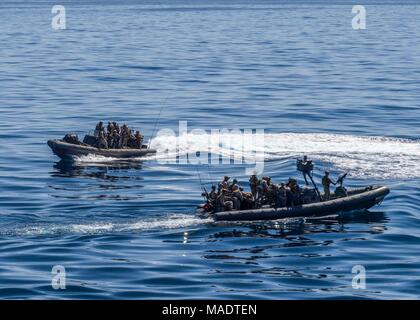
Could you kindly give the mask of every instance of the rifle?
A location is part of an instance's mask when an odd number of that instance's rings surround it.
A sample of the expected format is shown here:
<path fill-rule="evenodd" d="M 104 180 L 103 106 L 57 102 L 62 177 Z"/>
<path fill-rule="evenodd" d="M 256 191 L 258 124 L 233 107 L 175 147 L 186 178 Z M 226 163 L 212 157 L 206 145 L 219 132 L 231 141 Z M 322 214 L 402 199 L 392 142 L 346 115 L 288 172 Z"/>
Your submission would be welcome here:
<path fill-rule="evenodd" d="M 152 133 L 150 137 L 149 144 L 148 143 L 148 148 L 149 150 L 152 142 L 152 140 L 153 138 L 158 124 L 160 120 L 161 114 L 164 106 L 165 106 L 167 99 L 168 98 L 166 98 L 160 109 L 158 116 L 156 119 Z"/>
<path fill-rule="evenodd" d="M 340 176 L 339 177 L 336 182 L 336 184 L 339 184 L 341 186 L 342 185 L 344 180 L 348 174 L 350 170 L 349 170 Z"/>
<path fill-rule="evenodd" d="M 209 197 L 209 194 L 204 186 L 202 186 L 202 188 L 207 199 L 208 201 Z"/>

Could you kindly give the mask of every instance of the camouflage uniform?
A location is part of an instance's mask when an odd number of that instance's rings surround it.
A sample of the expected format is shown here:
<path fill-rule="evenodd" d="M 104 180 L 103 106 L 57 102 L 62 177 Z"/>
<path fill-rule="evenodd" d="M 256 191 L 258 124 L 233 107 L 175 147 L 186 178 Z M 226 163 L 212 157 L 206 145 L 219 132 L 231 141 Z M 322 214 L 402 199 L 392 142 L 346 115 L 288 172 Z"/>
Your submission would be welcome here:
<path fill-rule="evenodd" d="M 324 191 L 324 200 L 329 200 L 330 198 L 330 185 L 332 184 L 336 185 L 335 184 L 329 177 L 329 172 L 326 171 L 325 174 L 322 179 L 322 183 Z"/>

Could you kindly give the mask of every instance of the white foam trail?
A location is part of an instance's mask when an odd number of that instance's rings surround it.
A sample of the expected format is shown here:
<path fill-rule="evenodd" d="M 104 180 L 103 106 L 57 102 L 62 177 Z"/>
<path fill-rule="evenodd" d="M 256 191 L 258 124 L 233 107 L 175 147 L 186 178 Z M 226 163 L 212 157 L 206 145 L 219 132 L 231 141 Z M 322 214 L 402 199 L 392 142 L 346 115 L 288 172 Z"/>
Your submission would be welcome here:
<path fill-rule="evenodd" d="M 205 224 L 213 222 L 211 218 L 205 219 L 190 215 L 180 215 L 172 215 L 167 219 L 161 219 L 145 220 L 123 226 L 122 226 L 121 230 L 126 231 L 147 230 L 160 229 L 172 229 L 183 228 Z"/>
<path fill-rule="evenodd" d="M 102 163 L 107 164 L 105 163 L 119 162 L 125 159 L 121 158 L 109 157 L 107 157 L 99 155 L 89 154 L 90 155 L 79 156 L 75 156 L 74 159 L 76 162 L 88 164 L 91 163 L 95 164 L 96 163 Z M 131 159 L 134 161 L 137 159 L 133 158 Z"/>
<path fill-rule="evenodd" d="M 221 135 L 220 141 L 225 141 L 229 147 L 217 144 L 211 143 L 211 134 L 189 134 L 188 137 L 158 136 L 153 139 L 151 144 L 158 154 L 131 160 L 136 161 L 150 160 L 165 161 L 176 164 L 176 157 L 188 154 L 193 154 L 198 151 L 206 152 L 251 164 L 255 162 L 255 152 L 264 153 L 265 160 L 278 160 L 290 157 L 295 157 L 307 154 L 313 159 L 325 162 L 338 170 L 351 170 L 352 175 L 361 178 L 415 178 L 420 177 L 420 140 L 412 140 L 399 138 L 311 133 L 272 133 L 264 135 L 264 145 L 258 145 L 255 150 L 244 150 L 243 145 L 252 140 L 253 136 L 249 134 L 228 133 Z M 89 155 L 75 159 L 84 163 L 110 163 L 123 160 L 115 158 L 109 158 L 101 156 Z"/>
<path fill-rule="evenodd" d="M 89 234 L 94 233 L 113 232 L 136 231 L 144 231 L 158 229 L 160 230 L 165 229 L 172 229 L 183 228 L 208 223 L 212 221 L 211 219 L 202 219 L 194 216 L 181 214 L 168 215 L 168 216 L 150 219 L 145 219 L 140 221 L 129 223 L 105 223 L 83 224 L 71 224 L 69 230 L 73 233 L 83 233 Z"/>
<path fill-rule="evenodd" d="M 145 231 L 171 229 L 186 228 L 214 222 L 212 219 L 203 219 L 192 215 L 180 214 L 170 214 L 164 216 L 146 219 L 128 223 L 118 223 L 108 222 L 104 223 L 98 222 L 86 224 L 71 224 L 49 225 L 43 225 L 29 226 L 21 228 L 17 228 L 12 230 L 3 230 L 0 234 L 31 236 L 63 234 L 92 234 L 111 233 L 122 232 Z"/>
<path fill-rule="evenodd" d="M 264 146 L 258 146 L 258 152 L 264 150 L 265 160 L 278 160 L 286 157 L 308 155 L 313 159 L 327 162 L 339 170 L 351 169 L 352 175 L 357 177 L 394 178 L 407 178 L 420 177 L 420 140 L 413 140 L 397 138 L 383 137 L 309 133 L 273 133 L 264 135 Z M 223 135 L 221 140 L 230 140 L 230 148 L 212 145 L 210 141 L 210 134 L 189 134 L 187 143 L 185 148 L 179 150 L 179 154 L 192 154 L 197 151 L 208 152 L 236 159 L 244 158 L 249 164 L 255 156 L 255 152 L 243 152 L 243 146 L 242 141 L 251 141 L 252 136 L 232 133 Z M 179 145 L 179 140 L 186 137 L 166 137 L 158 136 L 152 140 L 153 147 L 157 149 L 157 159 L 163 155 L 170 158 L 175 154 L 167 151 L 174 151 L 174 146 Z"/>

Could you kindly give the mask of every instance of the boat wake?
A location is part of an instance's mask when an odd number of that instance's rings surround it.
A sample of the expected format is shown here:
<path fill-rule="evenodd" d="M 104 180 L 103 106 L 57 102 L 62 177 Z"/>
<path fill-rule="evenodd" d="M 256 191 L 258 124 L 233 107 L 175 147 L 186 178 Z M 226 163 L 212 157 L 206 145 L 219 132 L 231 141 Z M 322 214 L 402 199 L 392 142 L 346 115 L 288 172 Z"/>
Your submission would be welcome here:
<path fill-rule="evenodd" d="M 7 236 L 15 235 L 24 236 L 57 235 L 78 234 L 82 235 L 97 234 L 122 233 L 127 232 L 134 232 L 151 231 L 156 230 L 161 231 L 167 229 L 179 229 L 201 225 L 213 222 L 213 219 L 203 219 L 195 216 L 184 214 L 170 214 L 166 215 L 137 221 L 129 223 L 113 222 L 97 222 L 82 224 L 84 223 L 62 224 L 51 224 L 45 225 L 41 224 L 0 230 L 0 235 Z"/>
<path fill-rule="evenodd" d="M 331 216 L 304 218 L 300 217 L 292 218 L 284 218 L 276 220 L 254 222 L 256 221 L 216 221 L 212 218 L 186 214 L 169 214 L 157 217 L 134 221 L 129 223 L 115 222 L 70 223 L 64 224 L 33 224 L 26 226 L 10 227 L 0 229 L 0 236 L 25 236 L 29 237 L 36 236 L 99 235 L 105 235 L 122 233 L 151 232 L 161 232 L 165 230 L 177 232 L 182 232 L 182 236 L 186 236 L 185 231 L 205 225 L 236 227 L 248 227 L 253 228 L 257 226 L 262 229 L 271 229 L 275 230 L 284 229 L 299 229 L 305 226 L 321 224 L 332 224 L 340 222 L 362 222 L 385 221 L 385 215 L 381 212 L 370 212 L 366 215 L 366 211 L 355 211 L 357 212 Z"/>
<path fill-rule="evenodd" d="M 157 154 L 135 159 L 133 161 L 156 160 L 162 163 L 176 163 L 177 156 L 194 155 L 198 152 L 211 154 L 231 159 L 235 163 L 255 163 L 256 155 L 263 155 L 264 161 L 276 161 L 300 157 L 305 153 L 320 164 L 318 169 L 333 168 L 342 171 L 351 169 L 352 176 L 360 178 L 370 178 L 387 179 L 392 178 L 407 179 L 420 177 L 420 167 L 417 162 L 420 157 L 420 140 L 415 140 L 387 137 L 361 136 L 349 135 L 309 133 L 276 133 L 264 134 L 263 138 L 255 138 L 255 134 L 227 133 L 220 136 L 221 143 L 214 143 L 210 134 L 190 134 L 178 137 L 170 136 L 156 136 L 151 143 L 152 147 L 157 149 Z M 85 163 L 104 163 L 118 161 L 119 159 L 90 155 L 75 160 Z M 252 141 L 261 141 L 263 142 L 252 149 Z"/>

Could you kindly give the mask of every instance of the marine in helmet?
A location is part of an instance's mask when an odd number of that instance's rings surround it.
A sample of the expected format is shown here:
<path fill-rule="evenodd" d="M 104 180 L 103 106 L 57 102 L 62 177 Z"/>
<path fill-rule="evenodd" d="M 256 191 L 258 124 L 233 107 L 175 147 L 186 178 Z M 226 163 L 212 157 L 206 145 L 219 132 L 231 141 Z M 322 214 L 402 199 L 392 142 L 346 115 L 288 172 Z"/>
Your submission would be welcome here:
<path fill-rule="evenodd" d="M 112 148 L 119 148 L 120 136 L 120 132 L 115 129 L 114 129 L 112 134 L 112 138 L 113 142 Z"/>
<path fill-rule="evenodd" d="M 114 121 L 113 124 L 112 122 L 115 131 L 119 134 L 120 134 L 120 128 L 118 124 L 116 124 L 118 123 Z"/>
<path fill-rule="evenodd" d="M 99 133 L 101 132 L 105 132 L 105 129 L 102 121 L 98 122 L 98 123 L 95 128 L 94 135 L 95 137 L 99 137 Z"/>
<path fill-rule="evenodd" d="M 289 178 L 288 183 L 285 185 L 289 188 L 290 192 L 288 195 L 289 195 L 289 202 L 291 199 L 291 205 L 295 205 L 294 206 L 301 204 L 300 198 L 301 192 L 301 190 L 297 181 L 295 178 Z"/>
<path fill-rule="evenodd" d="M 324 191 L 324 200 L 329 200 L 330 198 L 330 186 L 331 184 L 336 185 L 336 182 L 333 182 L 329 177 L 329 171 L 326 170 L 322 179 L 322 183 Z"/>
<path fill-rule="evenodd" d="M 234 187 L 235 187 L 239 188 L 238 181 L 235 177 L 229 185 L 229 190 L 232 191 Z"/>
<path fill-rule="evenodd" d="M 120 148 L 124 148 L 127 147 L 128 142 L 130 135 L 129 129 L 127 125 L 125 124 L 124 124 L 121 129 L 121 131 L 119 145 Z"/>
<path fill-rule="evenodd" d="M 212 185 L 210 193 L 209 192 L 208 197 L 210 201 L 214 201 L 216 200 L 218 195 L 217 196 L 216 186 L 214 185 Z"/>
<path fill-rule="evenodd" d="M 229 187 L 229 183 L 230 177 L 228 176 L 224 176 L 223 180 L 222 181 L 219 185 L 219 189 L 221 190 L 222 189 L 228 189 Z"/>
<path fill-rule="evenodd" d="M 237 184 L 234 184 L 232 187 L 232 191 L 231 195 L 232 197 L 233 207 L 235 210 L 239 210 L 241 209 L 241 205 L 244 197 L 242 193 L 242 192 Z"/>
<path fill-rule="evenodd" d="M 98 148 L 101 148 L 108 149 L 108 144 L 106 136 L 104 132 L 105 131 L 99 131 L 98 144 Z"/>
<path fill-rule="evenodd" d="M 221 189 L 221 190 L 216 202 L 216 207 L 217 211 L 230 211 L 233 207 L 233 203 L 227 195 L 227 189 Z"/>
<path fill-rule="evenodd" d="M 249 183 L 251 191 L 251 193 L 254 199 L 256 199 L 257 195 L 258 178 L 256 174 L 252 174 L 249 179 Z"/>
<path fill-rule="evenodd" d="M 109 121 L 107 127 L 107 132 L 109 136 L 113 131 L 114 129 L 113 123 Z"/>
<path fill-rule="evenodd" d="M 287 202 L 287 188 L 285 184 L 283 183 L 282 183 L 278 186 L 276 196 L 276 206 L 278 207 L 282 207 L 286 206 Z"/>
<path fill-rule="evenodd" d="M 135 135 L 134 136 L 136 144 L 136 147 L 140 149 L 142 148 L 144 136 L 141 133 L 140 135 L 140 131 L 136 131 Z"/>

